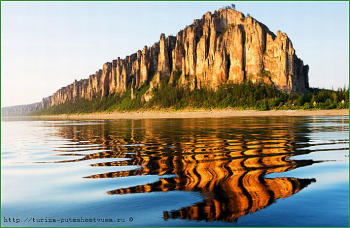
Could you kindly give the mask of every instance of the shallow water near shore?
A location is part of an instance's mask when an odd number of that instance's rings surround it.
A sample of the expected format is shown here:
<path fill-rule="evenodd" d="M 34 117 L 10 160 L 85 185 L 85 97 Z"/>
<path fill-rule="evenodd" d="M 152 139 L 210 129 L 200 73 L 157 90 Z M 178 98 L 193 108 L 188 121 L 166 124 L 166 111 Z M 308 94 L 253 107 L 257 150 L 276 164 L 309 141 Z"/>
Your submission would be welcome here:
<path fill-rule="evenodd" d="M 349 226 L 349 116 L 331 116 L 279 117 L 268 117 L 194 118 L 98 120 L 43 120 L 19 119 L 1 120 L 1 226 L 100 226 L 287 226 Z"/>

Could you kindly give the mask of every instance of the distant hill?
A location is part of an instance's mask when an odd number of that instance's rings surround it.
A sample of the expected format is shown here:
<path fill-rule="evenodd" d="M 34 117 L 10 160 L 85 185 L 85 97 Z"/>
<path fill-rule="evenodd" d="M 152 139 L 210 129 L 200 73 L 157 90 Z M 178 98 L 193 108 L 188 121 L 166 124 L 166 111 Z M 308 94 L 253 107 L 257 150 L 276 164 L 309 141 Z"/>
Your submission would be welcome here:
<path fill-rule="evenodd" d="M 24 105 L 21 105 L 5 107 L 1 108 L 1 115 L 5 116 L 12 115 L 22 115 L 30 113 L 41 109 L 42 105 L 41 101 L 36 103 Z"/>

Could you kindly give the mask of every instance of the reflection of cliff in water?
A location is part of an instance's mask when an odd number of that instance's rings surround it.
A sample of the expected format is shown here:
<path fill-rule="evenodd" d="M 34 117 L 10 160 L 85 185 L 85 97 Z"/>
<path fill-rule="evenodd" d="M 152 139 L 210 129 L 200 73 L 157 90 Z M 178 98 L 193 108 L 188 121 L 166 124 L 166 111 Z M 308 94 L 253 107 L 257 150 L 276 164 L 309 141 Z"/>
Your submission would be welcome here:
<path fill-rule="evenodd" d="M 103 146 L 104 151 L 88 154 L 79 159 L 61 161 L 70 162 L 100 158 L 116 158 L 116 161 L 95 163 L 91 166 L 124 166 L 130 170 L 96 174 L 85 178 L 112 178 L 145 175 L 160 175 L 160 180 L 153 183 L 108 191 L 108 194 L 124 194 L 175 191 L 189 191 L 202 193 L 204 198 L 202 202 L 172 211 L 163 212 L 163 219 L 175 218 L 212 221 L 235 221 L 241 216 L 261 209 L 271 204 L 280 198 L 289 197 L 316 180 L 314 179 L 282 178 L 264 178 L 267 173 L 280 173 L 300 167 L 314 164 L 313 160 L 289 160 L 291 156 L 310 153 L 302 148 L 309 141 L 305 134 L 309 131 L 305 123 L 298 123 L 298 118 L 290 118 L 262 118 L 259 123 L 248 118 L 234 119 L 207 119 L 139 120 L 110 121 L 100 125 L 60 126 L 58 135 L 78 141 L 89 141 Z"/>

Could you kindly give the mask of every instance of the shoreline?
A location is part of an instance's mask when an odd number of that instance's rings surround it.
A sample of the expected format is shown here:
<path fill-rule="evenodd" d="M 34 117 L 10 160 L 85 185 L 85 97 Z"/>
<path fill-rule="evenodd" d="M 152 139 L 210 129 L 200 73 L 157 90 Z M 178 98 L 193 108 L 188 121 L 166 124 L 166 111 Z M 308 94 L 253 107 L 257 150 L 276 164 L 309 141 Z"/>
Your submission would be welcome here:
<path fill-rule="evenodd" d="M 169 110 L 149 111 L 151 110 L 143 111 L 120 112 L 102 113 L 76 114 L 42 115 L 44 116 L 27 116 L 28 118 L 51 119 L 66 119 L 70 120 L 87 119 L 102 119 L 106 120 L 111 119 L 146 119 L 169 118 L 214 118 L 237 117 L 255 117 L 278 116 L 349 116 L 349 109 L 331 110 L 270 110 L 266 111 L 246 110 L 224 109 L 217 109 L 213 110 L 183 110 L 181 111 Z"/>

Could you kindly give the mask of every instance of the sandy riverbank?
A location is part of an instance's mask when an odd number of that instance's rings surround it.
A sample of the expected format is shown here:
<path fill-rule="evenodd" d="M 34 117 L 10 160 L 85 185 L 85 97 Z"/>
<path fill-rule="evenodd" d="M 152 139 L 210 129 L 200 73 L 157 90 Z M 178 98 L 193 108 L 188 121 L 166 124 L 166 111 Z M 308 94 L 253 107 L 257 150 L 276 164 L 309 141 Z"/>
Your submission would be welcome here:
<path fill-rule="evenodd" d="M 122 112 L 102 113 L 80 114 L 68 114 L 44 116 L 37 116 L 36 118 L 63 119 L 137 119 L 160 118 L 210 118 L 233 117 L 256 116 L 349 116 L 349 109 L 335 110 L 312 110 L 308 111 L 302 110 L 271 110 L 267 111 L 245 110 L 241 110 L 226 109 L 222 110 L 195 110 L 173 111 L 167 111 L 163 110 L 159 111 L 149 111 Z"/>

